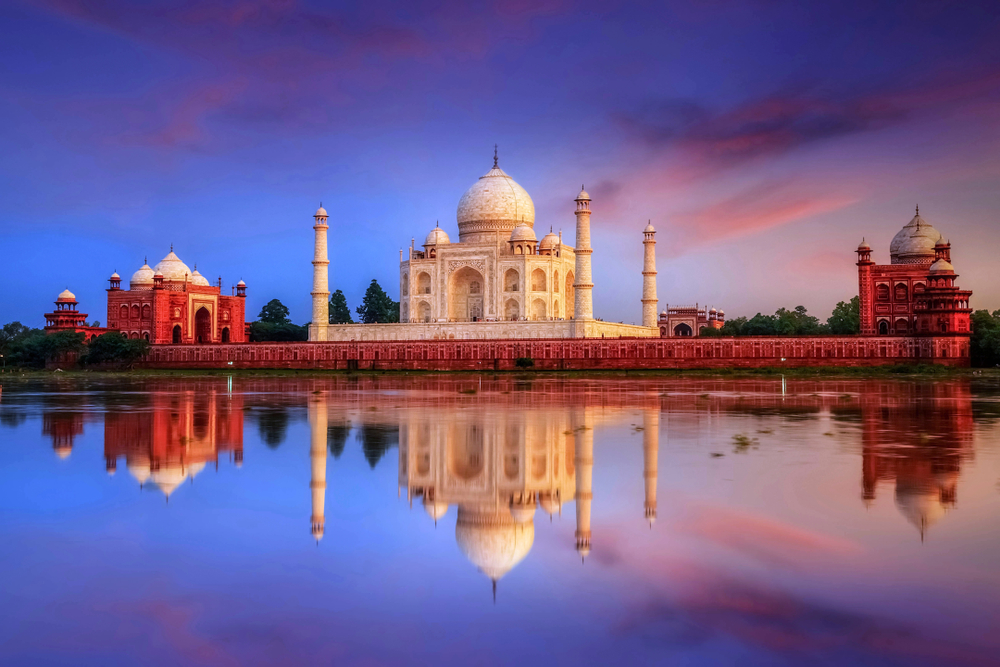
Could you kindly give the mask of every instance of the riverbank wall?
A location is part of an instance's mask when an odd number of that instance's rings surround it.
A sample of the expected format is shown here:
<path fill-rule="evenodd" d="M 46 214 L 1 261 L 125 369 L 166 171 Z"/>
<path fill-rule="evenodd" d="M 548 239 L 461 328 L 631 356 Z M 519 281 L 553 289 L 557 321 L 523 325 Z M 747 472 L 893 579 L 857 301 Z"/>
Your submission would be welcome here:
<path fill-rule="evenodd" d="M 506 370 L 631 370 L 796 367 L 860 367 L 907 363 L 928 363 L 961 367 L 969 367 L 969 336 L 814 336 L 808 337 L 673 338 L 465 340 L 358 341 L 184 345 L 153 345 L 150 354 L 136 367 L 158 369 L 220 369 L 407 370 L 445 371 Z"/>

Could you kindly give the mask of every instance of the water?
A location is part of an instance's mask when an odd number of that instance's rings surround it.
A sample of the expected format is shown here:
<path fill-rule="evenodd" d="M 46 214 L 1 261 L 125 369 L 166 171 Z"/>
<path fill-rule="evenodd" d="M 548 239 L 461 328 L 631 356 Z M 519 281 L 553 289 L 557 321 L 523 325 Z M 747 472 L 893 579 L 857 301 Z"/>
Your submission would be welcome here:
<path fill-rule="evenodd" d="M 0 398 L 0 663 L 97 665 L 360 664 L 699 664 L 998 664 L 999 572 L 1000 389 L 995 380 L 928 381 L 637 379 L 600 376 L 553 379 L 452 375 L 407 377 L 78 379 L 5 380 Z"/>

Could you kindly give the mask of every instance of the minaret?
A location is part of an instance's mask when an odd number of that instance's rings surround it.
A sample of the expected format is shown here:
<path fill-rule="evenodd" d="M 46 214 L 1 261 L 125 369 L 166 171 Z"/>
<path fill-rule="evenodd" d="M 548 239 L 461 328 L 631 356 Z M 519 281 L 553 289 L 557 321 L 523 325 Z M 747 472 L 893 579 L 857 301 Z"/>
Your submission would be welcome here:
<path fill-rule="evenodd" d="M 326 480 L 328 424 L 328 415 L 325 394 L 319 393 L 315 399 L 308 403 L 308 414 L 311 436 L 310 454 L 311 464 L 311 479 L 310 486 L 312 498 L 311 533 L 318 543 L 324 534 L 325 522 L 325 502 Z"/>
<path fill-rule="evenodd" d="M 575 497 L 576 513 L 576 549 L 584 559 L 589 554 L 591 546 L 591 510 L 592 496 L 593 446 L 593 432 L 586 419 L 586 411 L 574 430 L 575 445 L 574 450 L 574 461 L 576 476 L 576 493 Z"/>
<path fill-rule="evenodd" d="M 655 248 L 655 230 L 650 221 L 644 229 L 644 264 L 642 273 L 643 277 L 642 310 L 642 324 L 646 327 L 657 327 L 657 308 L 658 302 L 656 285 Z"/>
<path fill-rule="evenodd" d="M 645 495 L 644 510 L 644 516 L 649 522 L 651 527 L 656 518 L 657 506 L 657 475 L 659 422 L 660 418 L 659 407 L 645 410 L 643 416 L 643 458 L 644 464 L 643 471 Z"/>
<path fill-rule="evenodd" d="M 574 288 L 575 292 L 574 319 L 579 320 L 593 320 L 591 256 L 592 252 L 590 241 L 590 196 L 583 188 L 575 200 L 576 204 L 576 218 L 575 281 Z"/>
<path fill-rule="evenodd" d="M 871 246 L 863 239 L 857 248 L 858 260 L 860 320 L 860 335 L 874 335 L 876 331 L 875 326 L 874 307 L 873 302 L 872 267 L 875 263 L 871 261 Z"/>
<path fill-rule="evenodd" d="M 330 296 L 328 276 L 329 272 L 328 248 L 327 244 L 328 218 L 327 212 L 321 205 L 314 215 L 315 222 L 314 226 L 315 234 L 314 258 L 312 262 L 314 269 L 313 288 L 311 293 L 313 301 L 312 316 L 312 323 L 309 330 L 309 341 L 326 341 L 329 323 L 329 300 Z"/>

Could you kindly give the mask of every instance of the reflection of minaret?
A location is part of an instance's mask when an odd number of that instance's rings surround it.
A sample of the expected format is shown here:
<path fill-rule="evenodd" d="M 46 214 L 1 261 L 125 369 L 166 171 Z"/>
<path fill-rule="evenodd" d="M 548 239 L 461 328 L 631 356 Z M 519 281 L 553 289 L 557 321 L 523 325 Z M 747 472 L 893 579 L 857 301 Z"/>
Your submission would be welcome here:
<path fill-rule="evenodd" d="M 59 411 L 44 412 L 42 434 L 52 437 L 53 449 L 60 459 L 66 459 L 72 452 L 75 437 L 83 433 L 83 414 L 79 412 Z"/>
<path fill-rule="evenodd" d="M 310 458 L 311 462 L 311 480 L 310 485 L 312 496 L 311 533 L 318 543 L 324 534 L 325 520 L 325 502 L 327 451 L 328 416 L 325 395 L 320 393 L 315 400 L 310 401 L 308 408 L 308 416 L 311 434 Z"/>
<path fill-rule="evenodd" d="M 592 489 L 593 449 L 593 432 L 586 419 L 586 411 L 583 416 L 575 426 L 574 436 L 575 440 L 576 498 L 576 508 L 577 528 L 575 534 L 577 550 L 584 559 L 590 553 L 591 541 L 591 511 Z"/>
<path fill-rule="evenodd" d="M 643 451 L 644 467 L 643 472 L 645 492 L 644 513 L 646 519 L 652 524 L 656 520 L 657 502 L 656 498 L 657 490 L 658 438 L 659 432 L 659 408 L 645 410 L 643 417 Z"/>

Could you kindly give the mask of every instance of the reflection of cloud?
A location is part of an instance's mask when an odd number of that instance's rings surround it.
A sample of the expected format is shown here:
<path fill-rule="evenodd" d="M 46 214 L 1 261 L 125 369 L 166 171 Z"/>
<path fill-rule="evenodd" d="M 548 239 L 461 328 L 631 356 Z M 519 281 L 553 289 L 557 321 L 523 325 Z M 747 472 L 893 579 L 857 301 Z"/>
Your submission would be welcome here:
<path fill-rule="evenodd" d="M 788 567 L 798 563 L 811 561 L 824 556 L 841 556 L 856 553 L 860 550 L 858 545 L 849 541 L 814 532 L 757 515 L 717 506 L 701 506 L 687 512 L 673 528 L 676 532 L 690 535 L 736 551 L 762 562 Z"/>
<path fill-rule="evenodd" d="M 845 660 L 882 662 L 887 659 L 905 659 L 927 664 L 989 664 L 993 650 L 986 646 L 975 647 L 931 639 L 897 622 L 840 610 L 758 584 L 722 578 L 715 573 L 705 572 L 705 579 L 689 585 L 679 596 L 650 599 L 632 612 L 619 627 L 619 632 L 641 636 L 647 642 L 674 647 L 691 647 L 718 640 L 728 640 L 777 653 L 791 661 L 821 654 L 830 662 Z"/>

